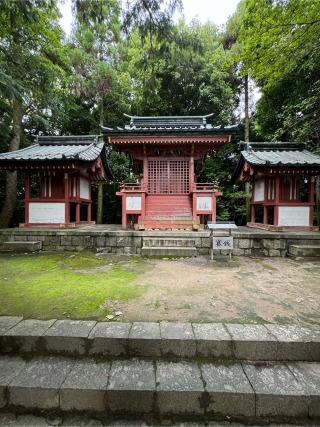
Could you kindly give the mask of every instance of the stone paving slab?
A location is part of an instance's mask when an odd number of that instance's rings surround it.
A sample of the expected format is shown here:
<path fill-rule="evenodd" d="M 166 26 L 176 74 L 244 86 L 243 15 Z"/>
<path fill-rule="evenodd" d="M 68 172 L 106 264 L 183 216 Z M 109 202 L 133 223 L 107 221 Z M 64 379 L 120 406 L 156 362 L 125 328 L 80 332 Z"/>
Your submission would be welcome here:
<path fill-rule="evenodd" d="M 232 345 L 231 336 L 228 332 L 223 324 L 217 323 L 213 323 L 201 324 L 193 323 L 192 325 L 196 341 L 197 352 L 200 356 L 209 357 L 227 357 L 234 357 Z"/>
<path fill-rule="evenodd" d="M 192 327 L 190 323 L 177 323 L 162 321 L 164 322 L 160 322 L 160 332 L 162 340 L 162 355 L 170 355 L 184 357 L 192 357 L 196 355 L 196 343 L 195 338 Z"/>
<path fill-rule="evenodd" d="M 6 407 L 7 401 L 6 389 L 9 384 L 14 377 L 18 375 L 20 371 L 24 368 L 25 364 L 24 360 L 18 357 L 9 357 L 3 356 L 5 357 L 0 357 L 0 408 Z"/>
<path fill-rule="evenodd" d="M 288 364 L 288 367 L 298 381 L 305 384 L 305 392 L 309 397 L 309 416 L 314 417 L 320 417 L 320 365 L 316 363 L 294 363 Z"/>
<path fill-rule="evenodd" d="M 277 348 L 277 360 L 295 360 L 316 361 L 320 361 L 320 329 L 307 328 L 296 325 L 276 325 L 271 324 L 266 326 L 266 327 L 278 341 Z"/>
<path fill-rule="evenodd" d="M 59 358 L 55 357 L 42 357 L 31 360 L 10 383 L 8 387 L 9 393 L 9 404 L 11 405 L 28 408 L 50 409 L 59 408 L 59 389 L 70 371 L 74 363 L 72 359 Z"/>
<path fill-rule="evenodd" d="M 235 359 L 250 360 L 276 360 L 277 350 L 277 340 L 264 325 L 253 325 L 231 324 L 227 324 L 226 326 L 233 340 L 234 353 Z"/>
<path fill-rule="evenodd" d="M 63 353 L 80 355 L 84 355 L 86 352 L 86 338 L 88 338 L 90 332 L 96 324 L 96 321 L 68 320 L 58 320 L 44 333 L 46 349 L 49 353 Z"/>
<path fill-rule="evenodd" d="M 204 389 L 204 385 L 201 376 L 200 368 L 196 364 L 188 362 L 158 362 L 156 368 L 157 400 L 157 406 L 160 414 L 204 414 L 204 408 L 201 400 Z"/>
<path fill-rule="evenodd" d="M 13 327 L 17 324 L 23 319 L 22 317 L 6 316 L 0 316 L 0 334 L 2 335 L 4 334 Z"/>
<path fill-rule="evenodd" d="M 285 364 L 262 364 L 261 366 L 244 364 L 244 370 L 256 394 L 256 416 L 261 417 L 308 417 L 308 409 L 309 401 L 306 392 L 305 383 L 294 376 L 291 370 Z"/>
<path fill-rule="evenodd" d="M 204 364 L 201 367 L 202 377 L 205 384 L 205 389 L 209 395 L 209 403 L 207 408 L 207 412 L 217 414 L 227 414 L 235 416 L 255 417 L 255 394 L 253 389 L 250 384 L 248 379 L 244 372 L 241 364 L 226 366 L 222 365 Z"/>
<path fill-rule="evenodd" d="M 159 323 L 145 322 L 134 322 L 130 330 L 128 344 L 129 342 L 129 354 L 135 356 L 153 357 L 157 357 L 161 356 L 161 344 L 162 344 L 160 332 L 160 327 Z"/>
<path fill-rule="evenodd" d="M 153 362 L 143 361 L 135 359 L 125 361 L 116 361 L 112 363 L 107 394 L 107 405 L 110 411 L 118 413 L 151 413 L 153 408 L 155 389 L 155 371 Z"/>
<path fill-rule="evenodd" d="M 104 322 L 100 322 L 91 330 L 89 337 L 90 342 L 91 340 L 89 353 L 93 355 L 116 356 L 127 355 L 128 351 L 128 343 L 127 343 L 131 327 L 131 323 L 122 323 L 112 322 L 108 323 Z"/>
<path fill-rule="evenodd" d="M 73 410 L 86 411 L 105 411 L 105 398 L 109 376 L 110 367 L 110 363 L 106 362 L 102 362 L 98 363 L 92 360 L 85 359 L 75 363 L 75 364 L 63 383 L 60 390 L 60 408 L 65 411 Z"/>
<path fill-rule="evenodd" d="M 1 340 L 2 346 L 2 351 L 9 353 L 13 351 L 18 352 L 41 352 L 41 343 L 39 338 L 51 327 L 56 320 L 50 320 L 46 321 L 31 319 L 26 319 L 28 320 L 23 320 L 16 325 L 5 333 Z"/>

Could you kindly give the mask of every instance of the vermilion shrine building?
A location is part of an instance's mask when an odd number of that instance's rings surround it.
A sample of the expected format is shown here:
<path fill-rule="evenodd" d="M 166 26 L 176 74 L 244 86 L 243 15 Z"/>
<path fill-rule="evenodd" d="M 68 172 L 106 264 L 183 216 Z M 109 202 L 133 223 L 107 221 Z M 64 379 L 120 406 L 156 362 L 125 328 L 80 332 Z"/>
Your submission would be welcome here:
<path fill-rule="evenodd" d="M 300 229 L 313 230 L 313 221 L 315 201 L 314 188 L 315 177 L 320 175 L 320 157 L 306 150 L 305 144 L 286 142 L 251 142 L 249 143 L 240 143 L 243 149 L 239 163 L 234 174 L 234 180 L 240 182 L 250 182 L 252 186 L 251 213 L 251 221 L 246 225 L 250 226 L 274 230 L 285 229 Z"/>
<path fill-rule="evenodd" d="M 206 116 L 172 117 L 142 117 L 128 116 L 131 123 L 123 128 L 102 128 L 107 143 L 113 148 L 130 155 L 134 171 L 139 177 L 137 182 L 123 184 L 118 195 L 122 197 L 122 228 L 134 226 L 141 229 L 188 228 L 198 228 L 200 223 L 204 223 L 208 220 L 216 221 L 216 198 L 222 194 L 214 183 L 196 183 L 196 172 L 200 170 L 205 156 L 214 152 L 230 140 L 231 134 L 235 127 L 214 127 L 206 122 L 211 115 Z"/>
<path fill-rule="evenodd" d="M 20 150 L 0 154 L 0 169 L 22 172 L 25 177 L 25 226 L 71 226 L 94 223 L 91 219 L 91 181 L 96 180 L 106 180 L 111 177 L 106 158 L 105 146 L 101 137 L 92 135 L 90 136 L 38 136 L 36 144 Z"/>

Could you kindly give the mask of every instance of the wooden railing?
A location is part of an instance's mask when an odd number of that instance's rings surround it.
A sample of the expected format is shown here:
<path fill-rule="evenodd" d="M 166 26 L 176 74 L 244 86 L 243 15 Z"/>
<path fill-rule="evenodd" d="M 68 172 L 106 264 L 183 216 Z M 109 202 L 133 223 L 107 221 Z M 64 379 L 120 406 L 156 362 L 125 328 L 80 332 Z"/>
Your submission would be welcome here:
<path fill-rule="evenodd" d="M 122 183 L 120 186 L 120 191 L 129 192 L 131 191 L 136 192 L 141 192 L 145 191 L 145 190 L 142 184 L 138 183 Z"/>
<path fill-rule="evenodd" d="M 193 186 L 193 192 L 210 191 L 214 192 L 218 192 L 219 190 L 217 183 L 194 183 Z"/>

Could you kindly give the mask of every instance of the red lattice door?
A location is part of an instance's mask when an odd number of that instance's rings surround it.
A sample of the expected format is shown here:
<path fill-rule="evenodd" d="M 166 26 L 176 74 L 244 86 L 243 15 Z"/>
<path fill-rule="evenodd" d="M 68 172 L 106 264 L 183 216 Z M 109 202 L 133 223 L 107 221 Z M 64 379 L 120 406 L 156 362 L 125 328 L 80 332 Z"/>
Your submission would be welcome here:
<path fill-rule="evenodd" d="M 152 194 L 189 194 L 189 160 L 157 160 L 148 160 L 148 191 Z"/>

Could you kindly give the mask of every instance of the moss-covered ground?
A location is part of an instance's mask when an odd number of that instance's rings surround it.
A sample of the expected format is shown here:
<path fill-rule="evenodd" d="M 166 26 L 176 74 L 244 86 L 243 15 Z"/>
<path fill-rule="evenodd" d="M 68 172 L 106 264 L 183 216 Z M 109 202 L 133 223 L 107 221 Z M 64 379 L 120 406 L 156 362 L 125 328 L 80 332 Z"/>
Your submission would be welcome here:
<path fill-rule="evenodd" d="M 132 259 L 119 262 L 111 258 L 99 258 L 92 254 L 69 254 L 62 254 L 0 255 L 0 315 L 17 315 L 29 318 L 47 319 L 52 318 L 72 318 L 95 319 L 104 318 L 108 313 L 108 306 L 111 301 L 124 302 L 142 295 L 146 289 L 135 281 L 139 267 L 139 259 Z"/>

